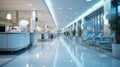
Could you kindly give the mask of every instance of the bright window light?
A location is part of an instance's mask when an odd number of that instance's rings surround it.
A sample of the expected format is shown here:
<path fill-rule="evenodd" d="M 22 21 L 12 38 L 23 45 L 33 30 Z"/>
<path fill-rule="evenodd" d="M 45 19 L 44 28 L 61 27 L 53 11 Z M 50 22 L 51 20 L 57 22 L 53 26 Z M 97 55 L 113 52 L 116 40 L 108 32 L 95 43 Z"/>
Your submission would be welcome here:
<path fill-rule="evenodd" d="M 31 7 L 32 5 L 33 4 L 29 4 L 27 5 Z"/>
<path fill-rule="evenodd" d="M 7 19 L 10 20 L 11 18 L 11 14 L 9 12 L 7 15 Z"/>
<path fill-rule="evenodd" d="M 120 4 L 118 7 L 118 13 L 120 13 Z"/>

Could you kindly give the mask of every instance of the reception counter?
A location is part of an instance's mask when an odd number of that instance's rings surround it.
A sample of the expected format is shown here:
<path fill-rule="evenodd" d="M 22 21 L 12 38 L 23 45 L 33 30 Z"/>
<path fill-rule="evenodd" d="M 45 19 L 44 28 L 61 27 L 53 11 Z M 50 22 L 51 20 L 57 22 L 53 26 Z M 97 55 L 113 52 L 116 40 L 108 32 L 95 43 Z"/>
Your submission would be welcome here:
<path fill-rule="evenodd" d="M 20 50 L 29 46 L 30 42 L 30 33 L 14 32 L 0 32 L 0 51 L 16 51 Z"/>
<path fill-rule="evenodd" d="M 30 33 L 30 44 L 31 46 L 35 46 L 38 40 L 38 34 L 36 33 Z"/>

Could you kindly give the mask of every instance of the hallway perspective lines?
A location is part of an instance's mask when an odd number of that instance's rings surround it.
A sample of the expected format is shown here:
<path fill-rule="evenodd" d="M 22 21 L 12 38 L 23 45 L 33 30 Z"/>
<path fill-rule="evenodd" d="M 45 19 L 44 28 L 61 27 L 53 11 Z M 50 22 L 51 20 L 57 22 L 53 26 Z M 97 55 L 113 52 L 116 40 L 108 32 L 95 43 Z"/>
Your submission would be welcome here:
<path fill-rule="evenodd" d="M 55 57 L 53 65 L 53 67 L 56 67 L 57 58 L 58 54 L 58 41 L 57 43 L 56 52 L 55 53 Z M 59 40 L 54 39 L 57 41 Z"/>
<path fill-rule="evenodd" d="M 74 55 L 71 51 L 69 47 L 68 47 L 66 42 L 61 38 L 60 40 L 62 44 L 62 46 L 65 46 L 72 58 L 77 65 L 77 67 L 81 67 L 82 64 L 80 62 L 76 56 L 74 56 Z"/>

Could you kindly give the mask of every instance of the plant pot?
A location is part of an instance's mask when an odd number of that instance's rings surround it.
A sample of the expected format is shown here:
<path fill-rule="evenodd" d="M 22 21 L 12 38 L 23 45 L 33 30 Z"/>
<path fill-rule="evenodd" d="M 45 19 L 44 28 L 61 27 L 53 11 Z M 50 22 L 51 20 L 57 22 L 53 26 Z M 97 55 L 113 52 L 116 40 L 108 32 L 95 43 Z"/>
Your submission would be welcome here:
<path fill-rule="evenodd" d="M 72 39 L 75 40 L 75 39 L 74 35 Z"/>
<path fill-rule="evenodd" d="M 72 36 L 68 36 L 68 39 L 71 40 L 74 38 Z"/>
<path fill-rule="evenodd" d="M 112 44 L 112 51 L 113 57 L 120 59 L 120 44 Z"/>

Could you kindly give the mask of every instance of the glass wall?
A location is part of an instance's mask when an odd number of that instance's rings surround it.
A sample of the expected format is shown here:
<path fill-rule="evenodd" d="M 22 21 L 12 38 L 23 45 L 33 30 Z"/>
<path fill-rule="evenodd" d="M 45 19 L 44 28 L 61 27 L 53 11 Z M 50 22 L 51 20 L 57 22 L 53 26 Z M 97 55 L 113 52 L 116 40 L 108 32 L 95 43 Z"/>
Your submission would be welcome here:
<path fill-rule="evenodd" d="M 118 14 L 120 17 L 120 0 L 118 3 Z"/>
<path fill-rule="evenodd" d="M 99 9 L 91 14 L 85 18 L 85 27 L 84 25 L 85 28 L 88 32 L 98 34 L 98 33 L 103 32 L 104 27 L 103 14 L 104 16 L 103 8 L 103 7 Z"/>

